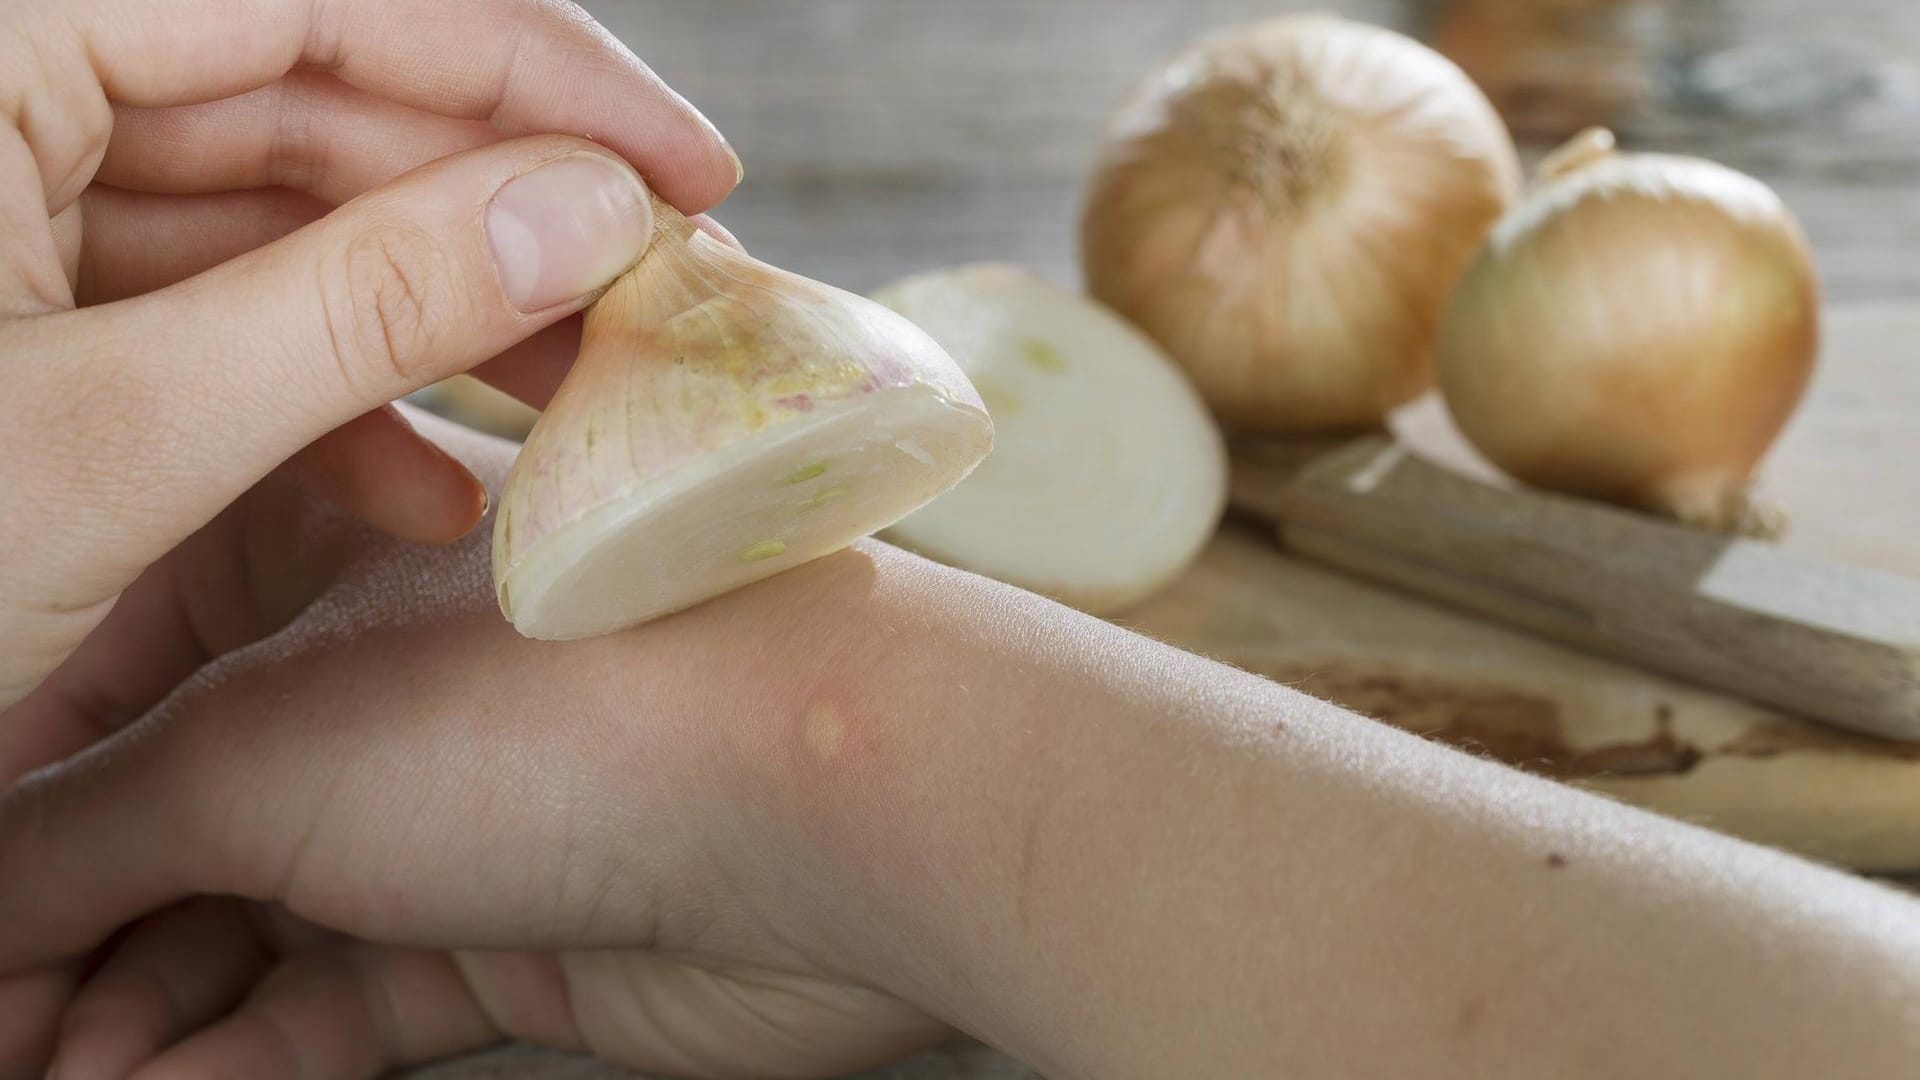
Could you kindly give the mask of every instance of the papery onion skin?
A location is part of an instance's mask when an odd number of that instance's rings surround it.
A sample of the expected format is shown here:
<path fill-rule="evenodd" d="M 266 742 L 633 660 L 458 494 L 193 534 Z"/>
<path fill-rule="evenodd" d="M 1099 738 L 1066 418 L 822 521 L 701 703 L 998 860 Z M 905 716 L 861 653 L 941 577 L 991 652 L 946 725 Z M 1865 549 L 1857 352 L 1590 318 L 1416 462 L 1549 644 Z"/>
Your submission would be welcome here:
<path fill-rule="evenodd" d="M 1390 31 L 1325 15 L 1295 15 L 1222 33 L 1195 43 L 1137 88 L 1114 116 L 1081 222 L 1083 262 L 1090 292 L 1146 330 L 1185 368 L 1218 417 L 1241 430 L 1279 434 L 1323 433 L 1370 427 L 1430 386 L 1433 341 L 1450 294 L 1490 228 L 1520 190 L 1520 170 L 1511 140 L 1489 102 L 1456 66 L 1423 45 Z"/>
<path fill-rule="evenodd" d="M 1502 222 L 1463 283 L 1443 328 L 1437 369 L 1444 396 L 1459 428 L 1482 453 L 1513 477 L 1534 486 L 1633 506 L 1710 529 L 1769 532 L 1747 498 L 1751 475 L 1802 399 L 1819 349 L 1820 291 L 1805 235 L 1779 197 L 1757 180 L 1705 160 L 1650 154 L 1610 156 L 1583 151 Z"/>

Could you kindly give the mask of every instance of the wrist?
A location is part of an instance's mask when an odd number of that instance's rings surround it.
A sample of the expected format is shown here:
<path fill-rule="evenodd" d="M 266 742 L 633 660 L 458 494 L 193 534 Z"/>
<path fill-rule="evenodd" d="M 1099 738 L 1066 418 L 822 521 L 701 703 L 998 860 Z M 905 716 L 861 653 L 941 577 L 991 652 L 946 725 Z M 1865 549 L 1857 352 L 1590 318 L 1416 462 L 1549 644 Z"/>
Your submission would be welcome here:
<path fill-rule="evenodd" d="M 1063 709 L 1061 688 L 1080 676 L 1058 658 L 1063 626 L 1111 629 L 1033 596 L 874 543 L 778 580 L 756 600 L 763 617 L 778 611 L 780 630 L 753 641 L 757 661 L 732 692 L 747 705 L 733 750 L 754 844 L 734 847 L 756 861 L 744 871 L 769 920 L 817 967 L 884 991 L 1057 1075 L 1069 1076 L 1027 1032 L 1061 1025 L 1037 1023 L 1028 964 L 1049 964 L 1045 936 L 1026 924 L 1060 899 L 1041 894 L 1056 877 L 1035 872 L 1043 841 L 1037 831 L 1056 781 L 1072 784 L 1063 756 L 1101 707 Z"/>
<path fill-rule="evenodd" d="M 700 655 L 713 659 L 709 673 L 693 681 L 713 688 L 705 714 L 723 718 L 714 773 L 727 786 L 728 823 L 717 855 L 761 915 L 815 967 L 893 993 L 948 1020 L 957 1019 L 943 1003 L 928 1001 L 910 964 L 940 947 L 930 922 L 934 880 L 950 861 L 935 850 L 942 821 L 953 831 L 974 808 L 954 756 L 941 757 L 939 743 L 960 736 L 941 698 L 968 692 L 953 687 L 954 662 L 968 644 L 948 631 L 941 616 L 968 603 L 961 576 L 883 545 L 868 543 L 704 606 L 691 615 L 708 625 Z"/>

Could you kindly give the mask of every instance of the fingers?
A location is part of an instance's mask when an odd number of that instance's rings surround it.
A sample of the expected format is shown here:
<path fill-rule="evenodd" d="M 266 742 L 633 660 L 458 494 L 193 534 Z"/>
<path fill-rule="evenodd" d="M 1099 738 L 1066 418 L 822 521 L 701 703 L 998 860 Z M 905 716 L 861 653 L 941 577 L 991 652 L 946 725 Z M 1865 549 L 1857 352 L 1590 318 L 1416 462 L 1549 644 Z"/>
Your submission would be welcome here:
<path fill-rule="evenodd" d="M 269 764 L 256 758 L 247 724 L 229 722 L 219 738 L 186 739 L 165 717 L 155 717 L 146 729 L 135 728 L 91 746 L 62 765 L 15 782 L 0 797 L 0 864 L 8 869 L 0 884 L 0 974 L 25 971 L 90 951 L 121 926 L 194 895 L 227 895 L 274 900 L 295 871 L 301 853 L 286 849 L 290 831 L 322 812 L 332 767 L 323 750 L 325 732 L 317 732 L 297 749 L 308 754 L 302 767 L 264 776 Z M 266 725 L 267 716 L 225 717 Z"/>
<path fill-rule="evenodd" d="M 405 541 L 422 544 L 447 544 L 467 535 L 487 512 L 488 494 L 481 482 L 462 464 L 415 431 L 395 407 L 384 406 L 326 434 L 298 454 L 289 465 L 312 491 L 375 527 Z"/>
<path fill-rule="evenodd" d="M 58 967 L 0 979 L 0 1077 L 42 1077 L 53 1051 L 62 1012 L 82 974 L 80 963 L 68 963 Z"/>
<path fill-rule="evenodd" d="M 79 300 L 89 306 L 141 295 L 177 283 L 286 236 L 326 215 L 332 208 L 316 198 L 282 188 L 182 196 L 149 194 L 100 185 L 90 189 L 82 201 L 87 223 L 79 270 Z M 473 374 L 536 408 L 544 408 L 578 354 L 581 320 L 576 315 L 546 327 L 474 370 Z M 695 222 L 720 238 L 738 244 L 704 214 Z"/>
<path fill-rule="evenodd" d="M 302 1077 L 308 1080 L 357 1080 L 376 1077 L 390 1069 L 484 1046 L 501 1038 L 446 954 L 404 951 L 365 945 L 345 945 L 295 957 L 281 966 L 230 1016 L 191 1037 L 134 1074 L 139 1080 L 203 1080 L 207 1077 Z"/>
<path fill-rule="evenodd" d="M 324 216 L 332 208 L 312 196 L 280 188 L 180 196 L 128 191 L 103 185 L 90 189 L 83 200 L 87 222 L 79 276 L 80 303 L 94 305 L 137 296 L 177 283 L 286 236 Z M 539 331 L 476 368 L 472 374 L 536 408 L 544 408 L 578 355 L 581 319 L 575 315 Z M 737 244 L 704 214 L 695 222 L 717 236 Z"/>
<path fill-rule="evenodd" d="M 272 187 L 293 188 L 339 205 L 432 160 L 499 141 L 500 135 L 488 122 L 447 117 L 415 109 L 313 72 L 293 72 L 280 81 L 239 96 L 199 104 L 158 109 L 118 108 L 113 135 L 98 173 L 98 180 L 123 188 L 157 193 L 192 194 Z"/>
<path fill-rule="evenodd" d="M 576 139 L 544 137 L 506 142 L 437 162 L 352 203 L 310 228 L 169 289 L 124 302 L 0 326 L 0 353 L 26 359 L 0 412 L 0 483 L 33 512 L 0 518 L 0 540 L 27 554 L 7 565 L 0 595 L 14 600 L 37 640 L 76 642 L 92 625 L 68 613 L 95 608 L 277 465 L 333 428 L 431 383 L 466 370 L 569 315 L 639 258 L 651 237 L 650 196 L 626 164 Z"/>
<path fill-rule="evenodd" d="M 159 195 L 99 185 L 90 189 L 76 208 L 84 207 L 87 224 L 79 269 L 79 301 L 86 306 L 134 297 L 171 285 L 286 236 L 324 216 L 332 208 L 315 197 L 283 188 L 200 195 Z M 577 357 L 582 320 L 576 315 L 537 332 L 474 370 L 472 374 L 534 407 L 543 409 Z M 696 221 L 717 236 L 723 231 L 703 215 Z"/>
<path fill-rule="evenodd" d="M 170 558 L 143 575 L 121 596 L 106 619 L 66 661 L 20 702 L 0 714 L 0 786 L 29 772 L 64 759 L 131 723 L 212 657 L 210 649 L 195 623 L 194 607 L 206 611 L 246 592 L 246 586 L 236 559 L 226 575 L 192 574 L 190 583 L 199 594 L 190 598 L 183 591 L 179 560 Z"/>
<path fill-rule="evenodd" d="M 738 181 L 737 163 L 712 125 L 576 5 L 548 0 L 474 0 L 452 5 L 436 0 L 387 0 L 376 5 L 301 0 L 178 0 L 159 6 L 144 0 L 84 0 L 49 18 L 77 33 L 111 101 L 151 107 L 215 100 L 267 85 L 297 66 L 327 71 L 350 84 L 417 109 L 452 117 L 486 122 L 505 135 L 565 131 L 596 140 L 634 163 L 668 201 L 690 213 L 715 206 Z M 42 162 L 49 175 L 65 172 L 64 162 Z"/>
<path fill-rule="evenodd" d="M 281 188 L 196 195 L 158 195 L 101 185 L 90 189 L 83 200 L 87 225 L 79 272 L 79 300 L 87 306 L 128 298 L 171 285 L 279 239 L 321 218 L 332 208 L 317 198 Z M 580 319 L 575 316 L 540 331 L 473 371 L 474 375 L 538 409 L 544 408 L 578 354 Z M 724 242 L 739 248 L 738 239 L 710 217 L 700 214 L 693 223 Z"/>
<path fill-rule="evenodd" d="M 712 208 L 739 182 L 739 163 L 712 125 L 579 8 L 563 0 L 476 0 L 452 6 L 436 0 L 388 0 L 379 4 L 292 0 L 181 0 L 158 6 L 143 0 L 84 0 L 60 5 L 18 5 L 8 13 L 10 34 L 0 38 L 0 190 L 14 195 L 0 201 L 0 314 L 33 314 L 72 306 L 56 239 L 46 223 L 80 197 L 106 150 L 114 124 L 113 103 L 152 108 L 216 100 L 269 85 L 297 67 L 327 71 L 353 86 L 416 109 L 485 124 L 504 136 L 566 131 L 593 139 L 632 162 L 667 200 L 689 214 Z"/>
<path fill-rule="evenodd" d="M 575 317 L 549 327 L 473 371 L 476 377 L 537 410 L 544 410 L 571 368 L 579 352 L 582 320 Z M 708 215 L 699 215 L 690 220 L 699 228 L 730 246 L 742 248 L 733 234 Z"/>
<path fill-rule="evenodd" d="M 85 228 L 78 256 L 76 299 L 83 305 L 95 305 L 136 296 L 172 285 L 282 238 L 330 213 L 335 207 L 315 197 L 282 188 L 188 196 L 165 196 L 98 185 L 90 187 L 78 206 L 84 210 Z"/>
<path fill-rule="evenodd" d="M 578 356 L 583 325 L 582 319 L 575 317 L 549 327 L 473 371 L 474 376 L 537 410 L 543 410 L 557 391 Z"/>
<path fill-rule="evenodd" d="M 352 526 L 319 504 L 291 476 L 277 476 L 262 484 L 147 570 L 116 598 L 105 618 L 65 660 L 17 703 L 0 711 L 0 788 L 32 770 L 63 760 L 122 729 L 152 710 L 213 658 L 254 643 L 290 622 L 332 581 L 346 555 L 342 537 Z M 0 700 L 6 697 L 7 656 L 0 653 Z"/>
<path fill-rule="evenodd" d="M 684 854 L 667 820 L 681 811 L 673 776 L 649 787 L 645 807 L 607 794 L 598 775 L 606 759 L 577 747 L 583 739 L 603 749 L 612 732 L 651 722 L 657 711 L 620 686 L 619 702 L 568 708 L 561 733 L 536 688 L 568 670 L 601 671 L 629 651 L 608 646 L 554 667 L 560 655 L 528 648 L 487 604 L 484 562 L 469 560 L 424 584 L 421 561 L 395 560 L 361 594 L 343 593 L 271 649 L 223 664 L 141 722 L 56 768 L 28 776 L 0 798 L 0 973 L 29 969 L 83 953 L 132 920 L 191 895 L 224 895 L 284 903 L 302 918 L 364 938 L 417 947 L 529 948 L 596 947 L 626 941 L 647 921 L 648 883 Z M 573 825 L 604 814 L 631 815 L 627 842 L 577 849 Z M 385 613 L 376 624 L 364 605 L 374 596 Z M 449 586 L 474 599 L 447 600 Z"/>
<path fill-rule="evenodd" d="M 19 132 L 7 126 L 0 115 L 0 318 L 26 316 L 72 306 L 71 286 L 64 272 L 63 252 L 48 217 L 48 206 L 37 197 L 41 182 L 31 147 Z M 4 69 L 6 56 L 0 51 L 0 69 Z"/>
<path fill-rule="evenodd" d="M 333 208 L 313 196 L 280 188 L 199 195 L 159 195 L 100 185 L 90 188 L 78 207 L 84 207 L 87 223 L 79 270 L 79 300 L 86 306 L 132 297 L 172 285 L 281 238 L 323 217 Z M 544 408 L 578 354 L 581 320 L 576 315 L 542 330 L 474 370 L 473 374 L 537 408 Z M 697 222 L 719 236 L 719 227 L 702 215 Z"/>
<path fill-rule="evenodd" d="M 269 958 L 235 900 L 201 900 L 168 909 L 135 926 L 102 966 L 73 996 L 62 1019 L 52 1074 L 66 1080 L 120 1080 L 173 1044 L 232 1009 L 267 966 Z"/>
<path fill-rule="evenodd" d="M 115 759 L 130 755 L 124 737 L 96 744 L 58 770 L 35 774 L 11 786 L 0 799 L 0 851 L 6 852 L 7 876 L 0 893 L 0 973 L 22 972 L 87 952 L 123 924 L 197 892 L 195 882 L 214 876 L 207 863 L 213 854 L 176 843 L 165 853 L 152 849 L 153 830 L 172 827 L 174 838 L 189 831 L 178 823 L 192 802 L 151 782 L 158 774 L 153 768 L 126 769 Z M 141 815 L 130 815 L 130 799 L 147 807 Z"/>
<path fill-rule="evenodd" d="M 0 793 L 0 972 L 25 971 L 92 950 L 118 927 L 191 895 L 221 895 L 290 903 L 329 926 L 358 933 L 388 929 L 383 919 L 406 921 L 404 931 L 438 930 L 484 937 L 495 897 L 462 890 L 451 906 L 458 914 L 422 924 L 419 909 L 383 900 L 397 894 L 388 880 L 412 880 L 431 862 L 438 878 L 473 866 L 447 854 L 472 819 L 459 808 L 415 819 L 423 795 L 465 803 L 462 788 L 440 788 L 429 781 L 442 756 L 477 752 L 470 744 L 407 741 L 384 746 L 353 734 L 392 692 L 364 689 L 367 656 L 336 664 L 328 659 L 345 649 L 335 644 L 305 660 L 313 680 L 296 682 L 284 675 L 285 655 L 255 666 L 228 664 L 214 680 L 191 683 L 149 717 L 56 767 L 30 775 Z M 439 665 L 416 676 L 435 696 L 455 697 L 476 675 Z M 401 711 L 401 729 L 434 717 Z M 479 641 L 503 634 L 492 617 Z M 459 718 L 475 724 L 480 712 L 465 706 Z"/>
<path fill-rule="evenodd" d="M 82 206 L 76 202 L 67 207 L 51 220 L 50 229 L 62 268 L 70 289 L 77 283 L 80 255 L 83 242 Z"/>

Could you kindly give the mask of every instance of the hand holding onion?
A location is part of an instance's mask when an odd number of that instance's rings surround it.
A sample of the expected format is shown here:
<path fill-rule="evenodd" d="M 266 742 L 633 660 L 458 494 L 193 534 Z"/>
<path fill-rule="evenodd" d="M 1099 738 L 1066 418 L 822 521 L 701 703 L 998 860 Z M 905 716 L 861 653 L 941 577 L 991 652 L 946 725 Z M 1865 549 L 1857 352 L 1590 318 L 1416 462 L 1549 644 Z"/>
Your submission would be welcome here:
<path fill-rule="evenodd" d="M 204 579 L 156 566 L 282 465 L 367 520 L 418 543 L 444 542 L 472 528 L 485 510 L 485 492 L 464 468 L 417 435 L 389 402 L 471 369 L 542 400 L 570 356 L 565 323 L 647 248 L 644 214 L 649 188 L 691 213 L 714 207 L 738 181 L 737 163 L 712 127 L 600 27 L 550 6 L 491 1 L 464 5 L 457 23 L 436 4 L 328 5 L 294 1 L 152 5 L 73 0 L 0 15 L 0 98 L 38 105 L 1 117 L 0 355 L 11 361 L 0 372 L 0 578 L 0 710 L 30 698 L 10 723 L 42 757 L 89 742 L 103 726 L 72 703 L 112 701 L 120 723 L 192 670 L 205 626 L 154 600 Z M 310 120 L 282 130 L 268 121 L 281 108 Z"/>
<path fill-rule="evenodd" d="M 495 532 L 493 572 L 502 608 L 521 633 L 544 640 L 590 637 L 649 621 L 835 551 L 907 515 L 964 478 L 992 446 L 992 422 L 969 382 L 942 349 L 911 323 L 878 304 L 765 265 L 711 236 L 656 199 L 654 240 L 646 257 L 596 304 L 585 323 L 580 360 L 533 431 L 506 484 Z"/>
<path fill-rule="evenodd" d="M 1530 485 L 1633 506 L 1708 528 L 1758 532 L 1770 527 L 1747 496 L 1753 470 L 1784 426 L 1805 391 L 1818 349 L 1819 289 L 1802 229 L 1776 195 L 1758 181 L 1708 161 L 1659 154 L 1614 154 L 1610 134 L 1589 131 L 1545 163 L 1536 187 L 1494 232 L 1451 305 L 1439 345 L 1439 382 L 1460 429 L 1493 463 Z"/>

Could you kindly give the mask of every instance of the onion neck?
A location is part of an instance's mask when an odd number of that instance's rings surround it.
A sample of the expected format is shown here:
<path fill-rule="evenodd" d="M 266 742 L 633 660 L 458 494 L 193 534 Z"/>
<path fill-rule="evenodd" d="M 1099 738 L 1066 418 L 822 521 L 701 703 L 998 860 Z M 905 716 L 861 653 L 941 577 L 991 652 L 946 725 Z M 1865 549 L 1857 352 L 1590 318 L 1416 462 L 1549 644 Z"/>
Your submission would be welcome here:
<path fill-rule="evenodd" d="M 1609 129 L 1593 126 L 1575 136 L 1548 155 L 1540 164 L 1536 173 L 1536 184 L 1543 186 L 1572 175 L 1590 166 L 1617 156 L 1617 139 Z"/>
<path fill-rule="evenodd" d="M 638 328 L 655 328 L 725 291 L 731 279 L 714 271 L 713 264 L 731 254 L 745 262 L 748 258 L 704 232 L 691 220 L 656 195 L 652 198 L 653 230 L 649 248 L 637 264 L 613 283 L 589 316 L 589 327 L 604 321 L 629 333 Z"/>
<path fill-rule="evenodd" d="M 700 229 L 692 221 L 656 194 L 652 196 L 651 207 L 653 218 L 653 235 L 651 243 L 656 247 L 668 243 L 687 244 Z"/>

